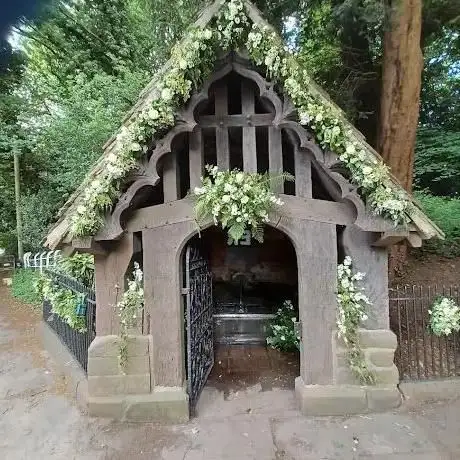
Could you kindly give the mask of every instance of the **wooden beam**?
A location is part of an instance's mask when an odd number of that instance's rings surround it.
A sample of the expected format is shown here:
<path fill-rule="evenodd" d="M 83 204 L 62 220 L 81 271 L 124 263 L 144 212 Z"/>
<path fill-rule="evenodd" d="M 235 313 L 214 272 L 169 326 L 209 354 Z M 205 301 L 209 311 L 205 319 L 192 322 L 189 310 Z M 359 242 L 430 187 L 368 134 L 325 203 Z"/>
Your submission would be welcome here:
<path fill-rule="evenodd" d="M 418 248 L 422 246 L 422 239 L 418 233 L 414 232 L 410 232 L 407 238 L 408 241 L 411 247 Z"/>
<path fill-rule="evenodd" d="M 353 223 L 355 219 L 355 212 L 353 207 L 348 204 L 303 198 L 281 194 L 280 197 L 284 204 L 276 209 L 271 215 L 272 222 L 278 221 L 280 217 L 291 219 L 309 220 L 318 222 L 333 223 L 339 225 L 348 225 Z M 136 210 L 127 225 L 127 232 L 136 232 L 151 228 L 157 228 L 182 222 L 195 220 L 194 203 L 192 199 L 188 197 L 174 202 L 144 208 Z"/>
<path fill-rule="evenodd" d="M 274 127 L 268 127 L 268 144 L 269 166 L 269 172 L 274 175 L 280 175 L 283 171 L 283 161 L 282 140 L 282 136 L 281 129 Z M 283 183 L 272 185 L 272 190 L 276 193 L 281 193 L 283 190 Z"/>
<path fill-rule="evenodd" d="M 388 247 L 393 245 L 399 243 L 407 238 L 409 234 L 407 230 L 395 230 L 383 232 L 379 238 L 371 245 L 378 247 Z"/>
<path fill-rule="evenodd" d="M 310 156 L 306 152 L 298 150 L 297 145 L 294 150 L 295 174 L 295 187 L 296 195 L 300 197 L 311 198 L 312 196 L 312 185 L 311 164 L 311 160 Z"/>
<path fill-rule="evenodd" d="M 215 134 L 216 132 L 216 147 L 217 165 L 220 170 L 230 170 L 229 132 L 222 119 L 216 127 Z M 215 89 L 215 116 L 218 118 L 223 117 L 228 115 L 228 96 L 227 85 L 225 81 L 222 81 Z"/>
<path fill-rule="evenodd" d="M 242 140 L 243 162 L 243 170 L 246 172 L 257 172 L 257 162 L 256 139 L 256 132 L 251 120 L 255 112 L 255 106 L 254 93 L 251 87 L 247 82 L 243 80 L 241 94 L 242 114 L 247 116 L 247 119 L 250 126 L 246 126 L 242 128 Z"/>
<path fill-rule="evenodd" d="M 274 119 L 274 114 L 257 114 L 248 112 L 250 113 L 245 114 L 217 115 L 203 115 L 198 118 L 198 123 L 202 128 L 235 127 L 247 127 L 245 128 L 260 126 L 267 126 L 271 125 Z"/>
<path fill-rule="evenodd" d="M 83 253 L 87 253 L 95 255 L 95 254 L 102 255 L 106 255 L 107 251 L 101 244 L 95 241 L 93 237 L 83 237 L 81 238 L 74 238 L 72 241 L 72 248 L 76 251 Z"/>
<path fill-rule="evenodd" d="M 163 186 L 164 202 L 169 202 L 177 200 L 180 198 L 180 190 L 179 167 L 175 152 L 170 152 L 169 154 L 165 155 L 164 159 L 163 168 Z"/>
<path fill-rule="evenodd" d="M 204 160 L 203 149 L 202 132 L 200 128 L 195 128 L 195 130 L 190 133 L 189 148 L 189 164 L 190 186 L 190 190 L 193 191 L 195 187 L 201 186 L 201 178 L 204 172 Z"/>

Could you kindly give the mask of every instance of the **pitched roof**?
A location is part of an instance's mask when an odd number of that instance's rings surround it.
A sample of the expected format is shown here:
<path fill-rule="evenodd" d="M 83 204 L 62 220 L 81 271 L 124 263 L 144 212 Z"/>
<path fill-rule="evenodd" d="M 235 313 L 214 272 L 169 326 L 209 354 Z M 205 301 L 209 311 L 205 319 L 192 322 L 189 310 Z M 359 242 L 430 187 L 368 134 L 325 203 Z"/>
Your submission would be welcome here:
<path fill-rule="evenodd" d="M 69 242 L 69 234 L 71 227 L 71 217 L 75 212 L 85 190 L 88 186 L 103 170 L 105 159 L 112 153 L 116 154 L 118 150 L 117 135 L 123 126 L 128 126 L 136 119 L 137 115 L 159 98 L 161 90 L 159 86 L 162 78 L 171 67 L 171 61 L 167 61 L 141 92 L 137 101 L 123 119 L 119 131 L 112 136 L 103 146 L 103 153 L 80 185 L 58 212 L 58 220 L 51 228 L 46 238 L 45 245 L 53 249 L 65 242 Z M 406 192 L 395 177 L 391 175 L 391 181 L 401 192 L 406 199 L 413 204 L 409 218 L 414 230 L 424 239 L 435 238 L 444 238 L 444 233 L 423 212 L 420 205 L 410 194 Z M 380 156 L 365 140 L 364 136 L 347 119 L 344 113 L 330 98 L 326 92 L 310 80 L 309 85 L 309 90 L 315 93 L 316 97 L 333 107 L 345 127 L 353 132 L 354 136 L 365 149 L 367 155 L 382 161 Z M 201 11 L 193 27 L 199 29 L 205 29 L 217 15 L 227 0 L 217 0 Z M 248 0 L 242 0 L 248 17 L 254 24 L 274 30 L 263 18 L 259 10 Z M 180 43 L 185 41 L 185 36 Z"/>

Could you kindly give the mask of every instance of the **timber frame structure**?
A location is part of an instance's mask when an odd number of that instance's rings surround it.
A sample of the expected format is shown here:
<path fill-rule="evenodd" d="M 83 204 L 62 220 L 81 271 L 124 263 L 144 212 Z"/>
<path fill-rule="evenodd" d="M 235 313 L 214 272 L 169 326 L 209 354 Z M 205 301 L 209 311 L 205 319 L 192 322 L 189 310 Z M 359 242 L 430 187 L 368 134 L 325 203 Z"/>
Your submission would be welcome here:
<path fill-rule="evenodd" d="M 105 225 L 95 237 L 79 239 L 69 237 L 69 213 L 77 204 L 81 188 L 64 208 L 60 219 L 48 236 L 48 246 L 94 254 L 97 307 L 96 324 L 97 336 L 90 348 L 88 366 L 89 410 L 92 415 L 111 416 L 122 419 L 183 421 L 189 418 L 189 400 L 185 362 L 183 276 L 182 266 L 185 250 L 192 237 L 197 234 L 193 202 L 188 192 L 201 184 L 205 164 L 215 164 L 222 170 L 236 167 L 249 172 L 289 172 L 295 176 L 295 184 L 275 189 L 285 204 L 270 215 L 269 225 L 286 234 L 296 251 L 298 276 L 298 304 L 301 328 L 300 374 L 294 383 L 300 407 L 304 414 L 325 415 L 358 413 L 395 407 L 400 403 L 398 371 L 392 361 L 397 340 L 389 328 L 388 305 L 388 247 L 405 239 L 413 246 L 420 246 L 423 239 L 443 236 L 438 228 L 418 210 L 408 228 L 395 228 L 393 223 L 371 215 L 353 185 L 348 181 L 336 153 L 320 149 L 308 128 L 299 124 L 294 106 L 285 95 L 242 55 L 232 52 L 216 62 L 214 72 L 177 115 L 177 123 L 163 138 L 153 140 L 144 160 L 126 183 L 125 190 L 106 218 Z M 377 386 L 361 386 L 351 373 L 345 360 L 346 348 L 337 338 L 335 331 L 337 267 L 345 255 L 351 256 L 356 270 L 367 273 L 364 286 L 372 304 L 369 319 L 360 334 L 367 364 L 377 377 Z M 117 365 L 119 324 L 115 308 L 121 287 L 135 259 L 143 265 L 145 305 L 143 322 L 129 340 L 129 363 L 126 375 L 120 373 Z M 152 82 L 143 92 L 134 112 L 159 95 Z M 201 15 L 196 24 L 203 28 L 219 10 L 215 3 Z M 117 146 L 113 138 L 105 147 L 107 156 Z M 262 21 L 256 9 L 246 1 L 257 21 Z M 89 175 L 96 178 L 101 166 L 99 162 Z"/>

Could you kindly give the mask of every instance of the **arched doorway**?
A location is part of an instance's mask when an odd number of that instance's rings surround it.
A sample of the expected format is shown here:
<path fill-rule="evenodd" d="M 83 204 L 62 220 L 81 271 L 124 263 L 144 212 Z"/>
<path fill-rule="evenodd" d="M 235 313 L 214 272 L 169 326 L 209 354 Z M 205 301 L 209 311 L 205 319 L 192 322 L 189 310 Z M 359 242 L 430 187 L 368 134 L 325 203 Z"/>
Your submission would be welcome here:
<path fill-rule="evenodd" d="M 282 313 L 288 313 L 293 330 L 298 319 L 298 281 L 296 252 L 289 238 L 275 227 L 266 226 L 263 244 L 256 242 L 248 234 L 237 244 L 231 244 L 225 232 L 215 227 L 211 227 L 192 237 L 184 248 L 182 259 L 184 275 L 185 366 L 191 413 L 193 413 L 205 383 L 227 394 L 257 385 L 264 391 L 275 388 L 294 389 L 294 379 L 299 376 L 299 350 L 279 330 L 273 328 L 280 320 Z M 267 337 L 277 334 L 277 347 L 267 346 Z"/>

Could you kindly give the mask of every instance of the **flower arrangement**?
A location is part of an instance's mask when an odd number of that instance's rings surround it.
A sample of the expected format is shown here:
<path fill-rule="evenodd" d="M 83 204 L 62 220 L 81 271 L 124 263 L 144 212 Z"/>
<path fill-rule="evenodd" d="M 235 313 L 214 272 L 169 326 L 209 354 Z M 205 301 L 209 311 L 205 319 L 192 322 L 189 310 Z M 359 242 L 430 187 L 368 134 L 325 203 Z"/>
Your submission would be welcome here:
<path fill-rule="evenodd" d="M 275 205 L 281 206 L 283 202 L 271 192 L 270 187 L 273 182 L 293 179 L 291 175 L 285 174 L 274 177 L 267 174 L 247 173 L 235 169 L 231 171 L 218 171 L 217 166 L 206 165 L 206 170 L 209 175 L 202 178 L 202 187 L 195 187 L 194 194 L 196 198 L 195 212 L 198 224 L 208 217 L 213 217 L 215 225 L 220 224 L 223 229 L 228 229 L 229 240 L 237 242 L 243 237 L 245 230 L 249 228 L 253 237 L 259 242 L 263 242 L 263 224 L 269 221 L 268 215 Z"/>
<path fill-rule="evenodd" d="M 359 272 L 353 273 L 352 268 L 352 260 L 348 255 L 342 264 L 339 264 L 337 270 L 338 285 L 337 300 L 338 304 L 337 319 L 338 334 L 343 340 L 348 348 L 348 362 L 352 371 L 362 384 L 375 384 L 375 375 L 368 369 L 359 341 L 358 329 L 362 322 L 368 319 L 366 312 L 367 306 L 371 304 L 367 296 L 363 293 L 363 289 L 356 286 L 354 282 L 363 280 L 365 275 Z"/>
<path fill-rule="evenodd" d="M 427 311 L 430 313 L 429 327 L 432 333 L 437 336 L 445 335 L 446 336 L 450 335 L 453 331 L 457 332 L 460 331 L 460 309 L 453 299 L 445 297 L 441 297 L 435 300 L 430 310 Z"/>
<path fill-rule="evenodd" d="M 269 323 L 269 334 L 266 340 L 268 346 L 283 351 L 291 351 L 298 350 L 300 345 L 300 339 L 295 330 L 295 324 L 297 321 L 297 317 L 292 303 L 290 300 L 286 300 L 278 310 L 274 319 Z"/>
<path fill-rule="evenodd" d="M 131 329 L 137 326 L 139 321 L 144 304 L 143 273 L 138 263 L 136 261 L 134 264 L 133 276 L 131 280 L 128 280 L 128 285 L 127 289 L 123 294 L 122 299 L 117 304 L 120 320 L 120 340 L 118 360 L 119 360 L 119 367 L 124 374 L 128 360 L 128 335 Z"/>
<path fill-rule="evenodd" d="M 175 110 L 190 97 L 192 89 L 198 87 L 211 70 L 219 50 L 246 48 L 255 64 L 266 67 L 267 74 L 283 88 L 296 107 L 302 124 L 308 124 L 322 146 L 336 153 L 350 172 L 351 181 L 355 183 L 373 213 L 391 219 L 396 225 L 407 223 L 410 204 L 403 192 L 396 190 L 390 179 L 388 168 L 370 152 L 362 137 L 344 122 L 342 113 L 317 89 L 307 73 L 298 63 L 294 55 L 290 53 L 278 35 L 268 27 L 250 23 L 242 0 L 228 0 L 213 23 L 204 29 L 196 28 L 188 30 L 182 42 L 173 47 L 168 69 L 159 79 L 158 96 L 149 106 L 140 110 L 128 126 L 124 126 L 116 137 L 116 149 L 105 158 L 98 177 L 93 179 L 85 191 L 73 214 L 70 233 L 74 236 L 94 235 L 103 224 L 105 213 L 119 196 L 123 180 L 136 166 L 138 158 L 146 151 L 149 140 L 162 134 L 175 123 Z"/>

